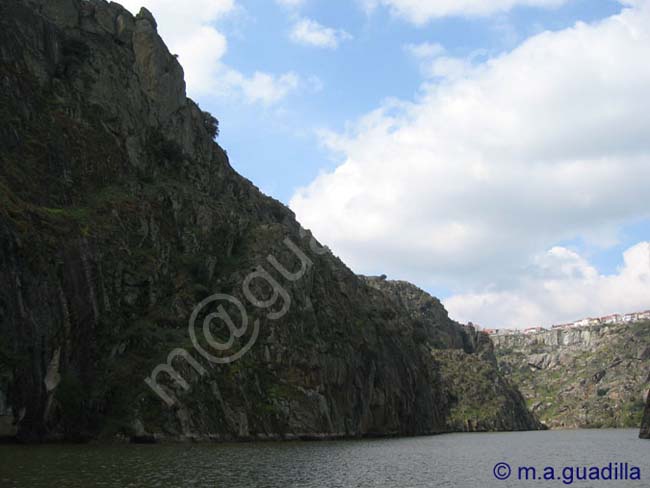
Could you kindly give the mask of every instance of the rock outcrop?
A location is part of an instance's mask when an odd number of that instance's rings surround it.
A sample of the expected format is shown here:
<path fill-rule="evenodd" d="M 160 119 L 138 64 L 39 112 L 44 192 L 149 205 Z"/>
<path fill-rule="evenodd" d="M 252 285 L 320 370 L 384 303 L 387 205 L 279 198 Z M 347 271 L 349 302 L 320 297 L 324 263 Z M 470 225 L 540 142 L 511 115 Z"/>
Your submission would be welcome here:
<path fill-rule="evenodd" d="M 390 299 L 405 309 L 414 323 L 418 342 L 425 344 L 430 350 L 436 369 L 440 374 L 444 399 L 451 406 L 446 423 L 448 431 L 505 431 L 539 429 L 543 427 L 526 407 L 525 401 L 518 389 L 499 371 L 492 343 L 488 335 L 471 326 L 462 325 L 450 319 L 447 312 L 439 300 L 408 282 L 387 280 L 383 277 L 363 277 L 369 285 L 381 291 Z"/>
<path fill-rule="evenodd" d="M 315 438 L 348 436 L 428 434 L 466 427 L 450 421 L 461 394 L 442 378 L 444 360 L 432 356 L 432 345 L 475 353 L 477 339 L 448 321 L 431 331 L 434 319 L 409 315 L 403 305 L 354 275 L 341 261 L 320 246 L 286 207 L 266 196 L 232 169 L 222 148 L 214 142 L 217 121 L 186 97 L 182 67 L 160 39 L 154 17 L 144 9 L 135 17 L 116 3 L 99 0 L 7 0 L 0 3 L 0 369 L 0 434 L 24 441 L 67 440 L 127 436 L 140 443 L 167 438 L 225 440 Z M 223 351 L 211 350 L 217 361 L 209 362 L 188 333 L 188 321 L 196 307 L 217 292 L 233 300 L 198 317 L 203 336 L 242 354 L 237 361 L 227 362 Z M 498 419 L 480 425 L 490 428 L 535 428 L 532 416 L 525 422 Z M 222 320 L 241 311 L 234 304 L 245 304 L 249 328 Z M 156 378 L 169 406 L 143 380 L 169 361 Z M 229 327 L 213 329 L 210 320 L 217 318 Z M 447 315 L 436 304 L 432 317 Z M 501 392 L 502 380 L 488 375 Z"/>
<path fill-rule="evenodd" d="M 646 392 L 646 400 L 645 407 L 642 419 L 639 437 L 643 439 L 650 439 L 650 393 Z"/>
<path fill-rule="evenodd" d="M 502 371 L 521 391 L 530 407 L 547 426 L 555 428 L 639 427 L 644 407 L 644 394 L 650 385 L 650 321 L 629 324 L 603 325 L 580 328 L 550 330 L 533 334 L 491 335 Z"/>

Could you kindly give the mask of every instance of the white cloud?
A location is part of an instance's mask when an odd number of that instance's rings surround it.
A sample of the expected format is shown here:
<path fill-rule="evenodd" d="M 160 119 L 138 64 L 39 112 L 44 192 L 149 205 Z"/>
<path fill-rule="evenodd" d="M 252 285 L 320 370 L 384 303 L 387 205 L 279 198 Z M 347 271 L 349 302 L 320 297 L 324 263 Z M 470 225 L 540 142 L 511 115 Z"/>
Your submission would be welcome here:
<path fill-rule="evenodd" d="M 222 62 L 228 46 L 226 37 L 213 26 L 215 22 L 236 10 L 237 6 L 234 0 L 187 0 L 180 9 L 178 3 L 170 0 L 121 0 L 122 4 L 135 15 L 143 6 L 150 10 L 156 18 L 159 32 L 171 51 L 179 55 L 179 61 L 184 69 L 188 92 L 192 96 L 212 95 L 217 96 L 240 97 L 244 102 L 269 104 L 278 102 L 299 86 L 299 78 L 293 73 L 277 75 L 258 72 L 249 77 Z"/>
<path fill-rule="evenodd" d="M 393 14 L 417 25 L 421 25 L 433 19 L 450 16 L 483 16 L 506 11 L 518 6 L 540 7 L 551 8 L 561 6 L 570 0 L 360 0 L 367 11 L 371 11 L 380 6 L 388 8 Z"/>
<path fill-rule="evenodd" d="M 418 59 L 425 59 L 437 57 L 445 52 L 445 48 L 439 43 L 424 42 L 419 44 L 408 44 L 404 45 L 404 50 L 408 53 L 414 57 Z"/>
<path fill-rule="evenodd" d="M 171 37 L 169 42 L 163 32 L 162 37 L 167 42 L 171 52 L 179 54 L 179 61 L 183 67 L 189 94 L 205 94 L 214 91 L 221 74 L 224 69 L 221 60 L 227 49 L 227 41 L 225 36 L 212 27 L 198 25 L 195 31 L 183 36 Z"/>
<path fill-rule="evenodd" d="M 244 77 L 239 73 L 232 71 L 226 79 L 235 86 L 240 86 L 247 101 L 251 103 L 259 102 L 265 105 L 271 105 L 281 100 L 290 92 L 298 88 L 301 79 L 294 73 L 290 72 L 278 77 L 257 71 L 252 77 L 248 78 Z"/>
<path fill-rule="evenodd" d="M 324 48 L 336 49 L 341 42 L 351 38 L 350 34 L 342 30 L 338 30 L 324 26 L 314 20 L 306 18 L 302 18 L 295 22 L 291 31 L 290 37 L 293 42 L 300 44 Z"/>
<path fill-rule="evenodd" d="M 512 289 L 520 273 L 532 266 L 536 255 L 564 240 L 582 238 L 592 245 L 615 244 L 619 227 L 635 219 L 650 218 L 646 187 L 650 177 L 650 64 L 644 61 L 650 57 L 650 10 L 645 3 L 603 21 L 536 35 L 509 53 L 482 62 L 441 60 L 432 74 L 441 78 L 427 80 L 418 99 L 412 102 L 391 101 L 363 118 L 346 134 L 327 133 L 322 142 L 343 156 L 343 163 L 335 170 L 321 175 L 291 198 L 291 206 L 301 220 L 359 273 L 381 273 L 415 282 L 424 287 L 500 292 Z"/>
<path fill-rule="evenodd" d="M 535 259 L 533 266 L 521 278 L 516 288 L 498 291 L 487 291 L 453 296 L 444 302 L 451 316 L 462 321 L 471 321 L 480 316 L 484 326 L 506 328 L 523 328 L 536 325 L 550 326 L 592 316 L 601 316 L 616 312 L 625 313 L 650 309 L 650 242 L 642 242 L 624 252 L 624 264 L 616 274 L 602 275 L 586 260 L 575 252 L 562 247 L 555 247 Z"/>
<path fill-rule="evenodd" d="M 420 69 L 425 77 L 434 78 L 458 79 L 464 76 L 471 70 L 472 66 L 471 58 L 467 59 L 455 58 L 444 55 L 446 51 L 444 47 L 437 43 L 427 43 L 417 44 L 406 44 L 403 49 L 413 57 L 420 61 Z"/>
<path fill-rule="evenodd" d="M 448 80 L 459 80 L 471 74 L 473 66 L 470 60 L 466 59 L 443 56 L 436 58 L 431 62 L 423 66 L 423 72 L 430 77 L 439 78 L 444 78 Z"/>

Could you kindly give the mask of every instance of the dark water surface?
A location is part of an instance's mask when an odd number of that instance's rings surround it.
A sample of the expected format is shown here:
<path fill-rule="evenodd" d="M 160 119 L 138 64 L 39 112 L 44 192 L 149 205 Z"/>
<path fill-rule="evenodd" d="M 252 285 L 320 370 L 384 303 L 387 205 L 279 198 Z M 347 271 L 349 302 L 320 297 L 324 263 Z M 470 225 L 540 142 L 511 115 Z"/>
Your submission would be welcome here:
<path fill-rule="evenodd" d="M 510 487 L 520 486 L 543 487 L 633 487 L 650 486 L 650 442 L 637 439 L 637 430 L 587 430 L 489 434 L 459 434 L 414 438 L 350 441 L 212 445 L 155 445 L 151 446 L 117 445 L 113 446 L 79 445 L 25 447 L 21 446 L 0 446 L 0 487 L 58 488 L 97 487 L 222 487 L 234 488 L 263 487 L 340 488 L 363 487 L 401 488 L 422 487 Z M 605 466 L 612 462 L 639 466 L 642 481 L 574 481 L 569 486 L 562 481 L 517 480 L 518 466 L 536 466 L 540 477 L 546 466 L 554 467 L 559 477 L 566 466 Z M 512 465 L 512 476 L 506 481 L 496 480 L 492 469 L 500 461 Z"/>

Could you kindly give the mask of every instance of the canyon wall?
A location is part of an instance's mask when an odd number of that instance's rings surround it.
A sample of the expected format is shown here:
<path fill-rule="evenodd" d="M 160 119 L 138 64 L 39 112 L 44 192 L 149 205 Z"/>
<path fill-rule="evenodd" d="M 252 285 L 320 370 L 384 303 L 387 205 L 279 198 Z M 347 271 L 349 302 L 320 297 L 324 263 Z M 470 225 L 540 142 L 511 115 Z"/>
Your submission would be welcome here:
<path fill-rule="evenodd" d="M 601 325 L 588 327 L 550 330 L 527 334 L 491 335 L 502 372 L 518 386 L 525 397 L 529 406 L 548 427 L 555 428 L 607 427 L 636 427 L 640 425 L 644 407 L 644 395 L 650 385 L 650 321 L 629 324 Z"/>

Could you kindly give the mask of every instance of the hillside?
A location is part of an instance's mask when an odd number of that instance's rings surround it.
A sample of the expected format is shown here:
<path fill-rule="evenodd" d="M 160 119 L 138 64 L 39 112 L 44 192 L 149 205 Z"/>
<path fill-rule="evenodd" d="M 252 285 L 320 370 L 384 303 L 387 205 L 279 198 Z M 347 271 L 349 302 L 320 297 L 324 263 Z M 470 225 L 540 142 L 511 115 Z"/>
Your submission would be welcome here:
<path fill-rule="evenodd" d="M 502 372 L 519 387 L 529 406 L 542 422 L 552 428 L 619 427 L 638 427 L 641 423 L 644 405 L 644 394 L 650 385 L 650 321 L 628 324 L 613 324 L 567 329 L 557 329 L 528 334 L 491 335 Z"/>
<path fill-rule="evenodd" d="M 288 208 L 266 196 L 231 168 L 225 151 L 214 141 L 219 122 L 186 96 L 182 67 L 158 36 L 155 18 L 144 9 L 135 17 L 116 3 L 99 0 L 8 0 L 0 3 L 0 256 L 0 435 L 26 442 L 125 438 L 140 441 L 167 439 L 224 440 L 317 438 L 426 434 L 465 429 L 463 416 L 454 410 L 459 401 L 450 396 L 446 370 L 461 367 L 454 353 L 439 361 L 431 349 L 457 349 L 469 336 L 459 325 L 445 322 L 440 332 L 430 330 L 442 310 L 428 320 L 417 320 L 398 302 L 356 276 L 302 227 Z M 488 419 L 472 411 L 471 423 L 490 429 L 537 428 L 515 389 L 501 384 L 491 368 L 479 382 L 495 381 L 511 402 L 506 410 L 490 410 Z"/>

